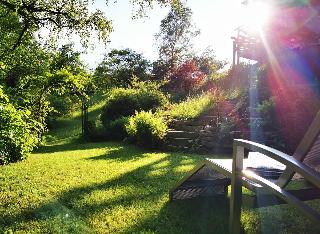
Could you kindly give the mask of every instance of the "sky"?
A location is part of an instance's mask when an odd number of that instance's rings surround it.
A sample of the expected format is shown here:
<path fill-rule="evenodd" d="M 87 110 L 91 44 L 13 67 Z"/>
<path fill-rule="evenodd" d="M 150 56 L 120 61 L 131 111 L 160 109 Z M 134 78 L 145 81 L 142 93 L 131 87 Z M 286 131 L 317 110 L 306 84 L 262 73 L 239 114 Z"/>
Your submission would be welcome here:
<path fill-rule="evenodd" d="M 95 7 L 105 12 L 107 18 L 112 20 L 114 30 L 110 36 L 110 42 L 106 47 L 96 40 L 94 50 L 88 50 L 87 53 L 82 55 L 82 59 L 92 68 L 96 67 L 99 62 L 103 59 L 103 55 L 113 48 L 122 49 L 129 48 L 143 54 L 147 58 L 151 60 L 156 59 L 158 55 L 154 41 L 154 35 L 159 32 L 160 24 L 161 20 L 168 14 L 170 8 L 162 8 L 156 4 L 152 10 L 147 11 L 147 17 L 139 19 L 132 19 L 134 9 L 129 0 L 119 0 L 114 4 L 111 0 L 108 6 L 105 5 L 105 0 L 96 0 Z M 232 42 L 231 37 L 234 33 L 234 29 L 239 25 L 239 15 L 239 9 L 242 9 L 241 0 L 188 0 L 187 5 L 193 10 L 193 21 L 196 27 L 200 30 L 201 34 L 194 40 L 195 51 L 201 52 L 208 47 L 212 48 L 215 54 L 218 59 L 226 59 L 231 62 L 232 54 Z"/>

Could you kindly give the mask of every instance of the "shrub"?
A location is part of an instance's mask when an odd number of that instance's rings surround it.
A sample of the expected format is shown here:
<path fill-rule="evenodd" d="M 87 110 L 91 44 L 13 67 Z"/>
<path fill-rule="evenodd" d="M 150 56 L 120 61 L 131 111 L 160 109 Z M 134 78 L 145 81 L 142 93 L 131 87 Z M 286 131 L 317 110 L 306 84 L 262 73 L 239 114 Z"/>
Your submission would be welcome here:
<path fill-rule="evenodd" d="M 37 142 L 37 137 L 33 133 L 31 129 L 32 127 L 32 122 L 28 123 L 29 114 L 27 111 L 17 110 L 13 105 L 9 103 L 9 100 L 0 87 L 0 146 L 0 165 L 6 164 L 11 162 L 15 162 L 23 159 L 27 157 L 27 156 L 35 146 Z"/>
<path fill-rule="evenodd" d="M 110 121 L 112 121 L 122 117 L 128 117 L 132 115 L 137 111 L 150 111 L 148 110 L 154 111 L 168 102 L 168 98 L 154 85 L 147 82 L 139 82 L 139 83 L 130 88 L 116 88 L 111 91 L 109 96 L 104 107 L 103 108 L 101 116 L 101 122 L 106 129 L 110 125 Z"/>
<path fill-rule="evenodd" d="M 128 122 L 128 117 L 123 117 L 119 118 L 109 122 L 107 127 L 106 128 L 106 134 L 108 138 L 119 140 L 125 139 L 128 135 L 126 129 L 126 125 Z"/>
<path fill-rule="evenodd" d="M 154 148 L 160 145 L 165 135 L 167 130 L 167 126 L 165 122 L 160 117 L 156 115 L 151 112 L 141 111 L 142 112 L 137 112 L 134 116 L 130 117 L 128 122 L 126 126 L 127 131 L 132 140 L 141 146 L 149 148 Z"/>
<path fill-rule="evenodd" d="M 133 89 L 116 88 L 112 90 L 102 111 L 101 118 L 101 119 L 103 126 L 108 127 L 110 121 L 111 121 L 123 116 L 128 116 L 133 115 L 138 108 L 139 108 L 138 103 L 138 94 L 137 90 Z"/>

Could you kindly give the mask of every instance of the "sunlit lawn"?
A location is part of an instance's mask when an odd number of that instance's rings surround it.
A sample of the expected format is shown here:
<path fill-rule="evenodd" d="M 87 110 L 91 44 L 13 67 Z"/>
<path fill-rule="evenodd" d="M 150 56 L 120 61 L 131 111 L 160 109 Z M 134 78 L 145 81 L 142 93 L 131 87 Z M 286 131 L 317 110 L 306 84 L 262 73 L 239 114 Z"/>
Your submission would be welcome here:
<path fill-rule="evenodd" d="M 80 118 L 76 117 L 59 121 L 55 130 L 50 133 L 50 144 L 41 148 L 26 160 L 18 163 L 0 167 L 0 232 L 37 233 L 227 233 L 228 223 L 229 203 L 227 199 L 217 198 L 202 198 L 169 203 L 168 190 L 200 161 L 204 156 L 190 154 L 154 152 L 145 151 L 132 146 L 116 143 L 80 143 L 74 140 L 80 133 Z M 268 208 L 252 209 L 244 209 L 241 219 L 246 233 L 320 233 L 319 224 L 313 223 L 288 205 L 281 205 Z M 318 207 L 320 202 L 313 202 Z M 221 157 L 215 154 L 210 157 Z"/>
<path fill-rule="evenodd" d="M 180 177 L 190 170 L 200 157 L 189 155 L 145 152 L 134 147 L 126 146 L 114 143 L 97 143 L 93 144 L 74 144 L 59 146 L 44 147 L 41 152 L 32 155 L 28 160 L 1 168 L 0 185 L 0 225 L 3 231 L 10 230 L 28 232 L 72 232 L 89 233 L 93 232 L 108 233 L 121 232 L 126 233 L 139 232 L 184 233 L 188 232 L 195 233 L 208 230 L 225 230 L 225 222 L 227 203 L 223 201 L 224 205 L 219 205 L 219 211 L 212 209 L 215 205 L 213 200 L 203 200 L 184 202 L 168 203 L 168 190 Z"/>

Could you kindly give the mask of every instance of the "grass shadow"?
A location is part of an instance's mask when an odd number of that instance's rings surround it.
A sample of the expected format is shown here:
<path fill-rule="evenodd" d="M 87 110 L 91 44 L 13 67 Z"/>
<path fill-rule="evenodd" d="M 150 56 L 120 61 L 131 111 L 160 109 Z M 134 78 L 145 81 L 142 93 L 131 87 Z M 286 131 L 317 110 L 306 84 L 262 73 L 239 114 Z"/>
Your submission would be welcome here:
<path fill-rule="evenodd" d="M 137 158 L 145 157 L 144 153 L 145 152 L 140 149 L 134 146 L 125 146 L 127 147 L 122 147 L 113 149 L 108 152 L 108 153 L 101 155 L 90 157 L 85 160 L 115 160 L 126 161 L 134 159 L 139 159 Z"/>
<path fill-rule="evenodd" d="M 81 150 L 85 150 L 96 149 L 114 147 L 122 147 L 121 143 L 113 142 L 103 142 L 83 143 L 79 143 L 79 141 L 76 141 L 72 143 L 53 145 L 42 146 L 35 150 L 34 153 L 51 153 L 68 151 Z"/>
<path fill-rule="evenodd" d="M 143 230 L 158 233 L 160 229 L 160 233 L 224 233 L 228 233 L 229 203 L 229 199 L 221 197 L 201 197 L 197 198 L 184 200 L 171 202 L 167 202 L 161 209 L 157 215 L 149 217 L 136 225 L 126 230 L 124 233 L 137 233 Z"/>

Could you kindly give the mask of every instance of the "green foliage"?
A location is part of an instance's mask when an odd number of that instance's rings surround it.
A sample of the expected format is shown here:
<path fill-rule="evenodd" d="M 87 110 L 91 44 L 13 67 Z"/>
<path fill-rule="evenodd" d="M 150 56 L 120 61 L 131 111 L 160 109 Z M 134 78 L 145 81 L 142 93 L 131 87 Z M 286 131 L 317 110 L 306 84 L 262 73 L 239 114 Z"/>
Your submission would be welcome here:
<path fill-rule="evenodd" d="M 155 35 L 158 46 L 159 52 L 159 56 L 161 60 L 165 61 L 171 72 L 174 68 L 183 62 L 192 49 L 192 39 L 201 33 L 194 27 L 192 20 L 192 11 L 185 4 L 181 4 L 179 8 L 172 8 L 166 17 L 161 21 L 160 28 L 160 32 Z"/>
<path fill-rule="evenodd" d="M 107 126 L 105 127 L 106 135 L 108 139 L 117 140 L 121 140 L 125 139 L 128 135 L 127 131 L 126 130 L 126 125 L 128 122 L 129 117 L 121 117 L 119 118 L 108 122 Z"/>
<path fill-rule="evenodd" d="M 56 117 L 70 114 L 77 109 L 80 109 L 80 101 L 86 101 L 89 94 L 92 94 L 95 88 L 92 81 L 92 77 L 85 71 L 85 67 L 80 58 L 80 52 L 74 51 L 73 44 L 66 44 L 61 47 L 58 52 L 52 55 L 52 61 L 50 64 L 50 73 L 47 73 L 47 75 L 53 77 L 52 75 L 59 75 L 60 77 L 49 82 L 46 97 L 54 110 L 54 112 L 49 113 L 51 119 L 55 119 Z"/>
<path fill-rule="evenodd" d="M 265 100 L 260 104 L 258 105 L 257 110 L 260 114 L 264 116 L 270 114 L 273 110 L 275 106 L 275 103 L 274 98 L 270 98 Z"/>
<path fill-rule="evenodd" d="M 87 101 L 88 96 L 94 89 L 91 77 L 85 70 L 84 66 L 80 60 L 80 53 L 73 50 L 72 44 L 65 45 L 56 51 L 56 44 L 58 36 L 78 35 L 83 46 L 87 47 L 94 32 L 105 43 L 112 29 L 111 23 L 100 10 L 89 9 L 93 1 L 83 1 L 41 0 L 37 1 L 23 0 L 19 1 L 9 0 L 0 1 L 0 85 L 8 96 L 10 103 L 1 102 L 3 112 L 0 116 L 12 124 L 17 124 L 16 134 L 24 138 L 26 134 L 36 135 L 40 139 L 45 130 L 48 119 L 56 118 L 55 113 L 65 114 L 77 106 L 78 100 Z M 25 144 L 30 146 L 14 152 L 12 157 L 21 158 L 28 153 L 34 144 L 25 139 Z M 139 55 L 133 59 L 140 60 L 142 69 L 148 63 Z M 158 2 L 169 5 L 171 1 L 152 0 L 148 2 Z M 134 5 L 138 3 L 143 10 L 149 7 L 140 5 L 139 1 L 133 1 Z M 16 143 L 12 144 L 16 146 L 20 144 L 20 138 L 16 137 Z M 1 153 L 2 161 L 11 161 L 3 158 L 8 156 Z M 141 69 L 134 67 L 142 77 Z M 15 113 L 17 119 L 12 118 Z M 9 134 L 3 130 L 4 135 Z M 5 141 L 14 140 L 10 138 Z M 45 33 L 41 30 L 45 28 Z M 29 140 L 34 139 L 30 136 Z M 13 123 L 9 121 L 17 121 Z"/>
<path fill-rule="evenodd" d="M 262 68 L 255 64 L 243 63 L 241 63 L 236 66 L 231 67 L 230 69 L 223 73 L 222 72 L 222 76 L 213 76 L 213 83 L 217 86 L 225 90 L 231 89 L 237 89 L 246 90 L 249 86 L 250 88 L 250 84 L 257 82 L 251 78 L 257 76 L 255 75 L 260 76 L 259 72 L 260 73 Z M 260 91 L 265 92 L 266 89 Z"/>
<path fill-rule="evenodd" d="M 218 60 L 216 57 L 214 52 L 212 48 L 208 47 L 199 55 L 194 56 L 194 60 L 196 60 L 200 71 L 204 73 L 210 78 L 216 79 L 218 78 L 220 73 L 217 72 L 222 69 L 227 65 L 227 61 L 225 60 Z"/>
<path fill-rule="evenodd" d="M 126 129 L 131 139 L 139 145 L 145 147 L 150 148 L 154 148 L 160 145 L 166 133 L 167 129 L 167 125 L 165 121 L 157 115 L 156 115 L 151 112 L 142 111 L 140 112 L 136 112 L 135 116 L 130 117 L 127 126 L 126 124 Z"/>
<path fill-rule="evenodd" d="M 126 49 L 120 50 L 114 49 L 106 55 L 103 60 L 98 66 L 95 71 L 94 78 L 96 85 L 102 89 L 114 87 L 129 87 L 134 79 L 134 77 L 138 77 L 141 81 L 149 79 L 150 62 L 146 59 L 140 54 L 130 49 Z"/>
<path fill-rule="evenodd" d="M 39 134 L 42 134 L 48 119 L 53 119 L 58 115 L 69 113 L 72 108 L 77 106 L 78 100 L 74 99 L 85 99 L 91 88 L 91 78 L 84 70 L 79 58 L 79 54 L 73 51 L 71 45 L 67 45 L 56 53 L 49 53 L 43 49 L 40 45 L 29 40 L 28 43 L 21 45 L 10 54 L 5 57 L 2 63 L 2 68 L 0 74 L 0 82 L 9 97 L 11 102 L 17 109 L 28 109 L 31 113 L 29 117 L 43 125 Z"/>
<path fill-rule="evenodd" d="M 205 93 L 196 97 L 190 97 L 186 99 L 186 100 L 176 104 L 171 105 L 171 106 L 168 111 L 165 112 L 164 115 L 168 116 L 173 119 L 186 120 L 195 118 L 199 116 L 214 106 L 219 102 L 222 97 L 220 94 L 216 93 Z"/>
<path fill-rule="evenodd" d="M 51 71 L 59 70 L 64 68 L 68 68 L 68 70 L 72 71 L 72 73 L 76 74 L 84 71 L 84 65 L 80 58 L 81 53 L 77 51 L 74 50 L 74 45 L 75 44 L 71 43 L 70 44 L 66 44 L 61 46 L 58 50 L 57 53 L 53 54 L 52 59 L 50 66 Z"/>
<path fill-rule="evenodd" d="M 74 112 L 80 110 L 81 106 L 81 105 L 78 98 L 77 97 L 66 94 L 59 95 L 55 95 L 51 94 L 48 98 L 50 105 L 53 109 L 53 111 L 49 113 L 49 117 L 53 119 L 64 116 L 68 116 L 72 114 Z"/>
<path fill-rule="evenodd" d="M 154 5 L 155 1 L 156 2 L 162 6 L 171 6 L 171 8 L 178 10 L 181 8 L 182 4 L 181 0 L 133 0 L 130 2 L 132 2 L 134 7 L 137 7 L 135 18 L 138 17 L 142 17 L 146 16 L 146 11 L 151 8 L 152 9 Z"/>
<path fill-rule="evenodd" d="M 1 86 L 0 87 L 0 148 L 0 165 L 18 161 L 23 159 L 27 157 L 27 156 L 36 145 L 38 139 L 34 133 L 33 129 L 37 127 L 37 123 L 29 119 L 30 112 L 28 111 L 18 110 L 10 103 L 8 98 L 3 92 Z"/>
<path fill-rule="evenodd" d="M 69 68 L 64 68 L 53 73 L 47 73 L 47 79 L 46 86 L 42 88 L 42 93 L 40 97 L 38 109 L 41 110 L 43 109 L 43 104 L 47 101 L 47 105 L 51 108 L 40 116 L 45 120 L 55 120 L 57 117 L 65 115 L 70 115 L 73 110 L 74 112 L 76 108 L 80 109 L 80 101 L 86 101 L 90 92 L 91 94 L 91 77 L 87 73 L 83 71 L 76 73 L 72 73 Z M 38 94 L 35 98 L 39 98 Z"/>
<path fill-rule="evenodd" d="M 116 88 L 111 91 L 104 107 L 102 111 L 101 118 L 102 123 L 106 128 L 109 124 L 109 121 L 111 121 L 121 117 L 128 117 L 132 115 L 137 111 L 145 110 L 146 111 L 150 110 L 154 111 L 158 108 L 166 104 L 168 101 L 167 97 L 158 89 L 157 90 L 157 85 L 151 82 L 135 82 L 131 88 Z"/>
<path fill-rule="evenodd" d="M 62 0 L 43 0 L 31 2 L 28 0 L 14 1 L 10 0 L 0 1 L 1 21 L 8 21 L 14 16 L 16 19 L 14 28 L 19 30 L 13 31 L 6 47 L 0 47 L 0 52 L 10 53 L 10 51 L 16 49 L 27 37 L 32 38 L 33 34 L 42 27 L 49 29 L 49 36 L 41 40 L 54 41 L 64 28 L 69 34 L 78 34 L 83 45 L 87 46 L 88 42 L 94 31 L 96 32 L 99 38 L 106 42 L 107 39 L 112 29 L 110 20 L 107 20 L 102 11 L 98 10 L 89 10 L 89 8 L 92 3 L 91 1 L 70 1 L 66 2 Z M 9 32 L 11 25 L 4 25 L 0 30 Z M 19 23 L 19 27 L 15 26 Z"/>
<path fill-rule="evenodd" d="M 102 123 L 105 127 L 108 126 L 109 121 L 115 120 L 116 119 L 122 116 L 129 116 L 134 114 L 135 110 L 139 109 L 139 104 L 137 99 L 138 95 L 139 95 L 137 90 L 133 89 L 115 88 L 110 93 L 105 105 L 102 110 L 101 119 Z"/>

